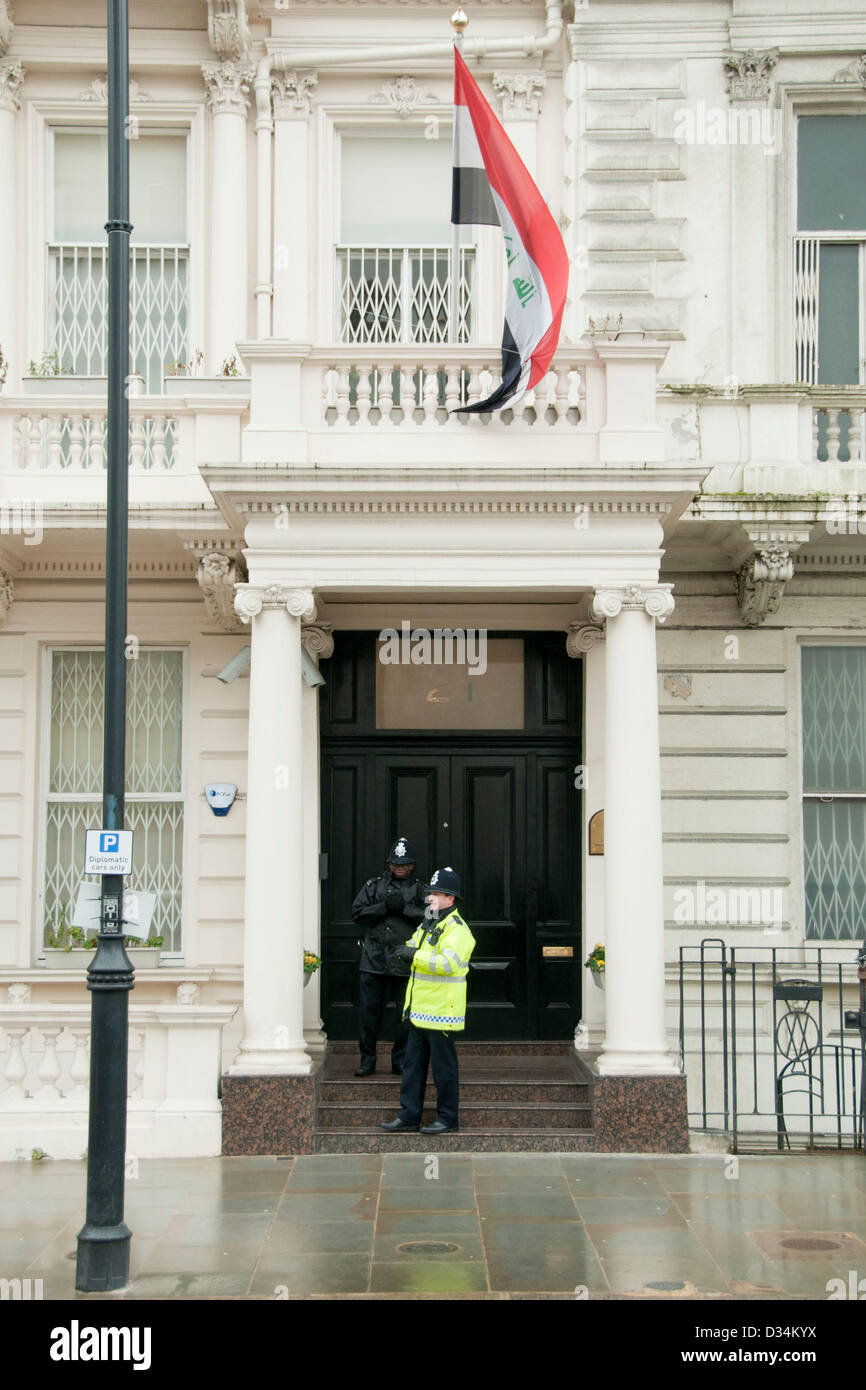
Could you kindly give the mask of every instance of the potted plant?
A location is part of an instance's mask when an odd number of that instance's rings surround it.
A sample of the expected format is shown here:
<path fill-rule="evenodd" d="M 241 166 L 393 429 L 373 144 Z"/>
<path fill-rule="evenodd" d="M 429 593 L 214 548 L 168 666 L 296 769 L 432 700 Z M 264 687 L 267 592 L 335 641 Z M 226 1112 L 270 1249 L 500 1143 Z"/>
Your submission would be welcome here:
<path fill-rule="evenodd" d="M 55 925 L 46 930 L 43 950 L 46 962 L 46 968 L 82 970 L 88 966 L 88 953 L 96 948 L 98 941 L 97 935 L 87 935 L 81 927 L 69 926 L 66 906 L 61 904 Z M 160 950 L 164 939 L 160 936 L 150 936 L 144 944 L 140 938 L 125 935 L 124 942 L 130 962 L 137 969 L 157 968 L 159 964 Z"/>
<path fill-rule="evenodd" d="M 249 378 L 242 375 L 236 355 L 224 359 L 219 371 L 214 375 L 204 375 L 201 370 L 204 359 L 203 353 L 198 349 L 194 352 L 191 363 L 187 364 L 179 360 L 165 365 L 164 390 L 168 395 L 209 394 L 246 394 L 249 390 Z"/>
<path fill-rule="evenodd" d="M 127 956 L 136 970 L 158 968 L 160 961 L 160 954 L 163 941 L 163 936 L 150 935 L 145 942 L 140 937 L 124 936 L 124 944 L 127 949 Z"/>
<path fill-rule="evenodd" d="M 72 366 L 60 364 L 57 352 L 45 352 L 38 361 L 31 359 L 26 374 L 23 379 L 23 391 L 29 395 L 53 395 L 60 394 L 90 396 L 105 396 L 107 392 L 107 377 L 78 375 Z"/>
<path fill-rule="evenodd" d="M 313 975 L 319 968 L 321 964 L 321 958 L 315 953 L 305 949 L 303 954 L 304 964 L 304 988 L 308 985 Z"/>
<path fill-rule="evenodd" d="M 590 970 L 593 981 L 596 986 L 603 989 L 605 985 L 605 946 L 598 942 L 585 961 L 585 968 Z"/>

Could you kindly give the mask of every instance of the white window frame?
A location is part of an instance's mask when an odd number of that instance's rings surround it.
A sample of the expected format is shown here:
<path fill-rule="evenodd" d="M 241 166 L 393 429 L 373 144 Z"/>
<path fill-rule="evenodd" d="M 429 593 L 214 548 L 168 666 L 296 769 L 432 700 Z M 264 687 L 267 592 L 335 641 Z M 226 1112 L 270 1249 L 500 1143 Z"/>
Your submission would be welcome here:
<path fill-rule="evenodd" d="M 58 641 L 44 644 L 41 654 L 41 685 L 38 764 L 39 769 L 38 818 L 37 825 L 38 851 L 35 857 L 36 882 L 34 888 L 33 941 L 34 961 L 44 960 L 44 899 L 47 862 L 47 818 L 49 801 L 70 800 L 78 803 L 91 799 L 94 806 L 94 828 L 101 824 L 102 793 L 87 797 L 70 794 L 50 794 L 52 668 L 54 652 L 103 652 L 104 644 L 93 642 Z M 185 964 L 189 893 L 185 869 L 192 861 L 189 842 L 191 817 L 188 793 L 189 704 L 190 692 L 189 667 L 189 647 L 181 643 L 148 643 L 141 643 L 140 651 L 160 653 L 178 651 L 182 654 L 181 743 L 180 788 L 179 793 L 145 794 L 134 798 L 136 802 L 176 802 L 182 805 L 183 823 L 181 841 L 182 863 L 180 867 L 180 945 L 178 949 L 161 951 L 161 962 L 168 966 Z M 85 877 L 82 864 L 81 878 Z"/>
<path fill-rule="evenodd" d="M 46 249 L 53 233 L 53 133 L 59 129 L 82 133 L 106 129 L 107 108 L 100 103 L 77 100 L 29 100 L 25 102 L 26 260 L 24 267 L 26 294 L 24 361 L 37 360 L 50 349 L 47 340 L 48 307 Z M 203 101 L 148 102 L 145 107 L 136 105 L 132 111 L 142 133 L 161 132 L 187 135 L 187 228 L 189 251 L 189 338 L 191 351 L 205 342 L 205 273 L 207 242 L 205 164 L 206 158 L 206 127 Z"/>

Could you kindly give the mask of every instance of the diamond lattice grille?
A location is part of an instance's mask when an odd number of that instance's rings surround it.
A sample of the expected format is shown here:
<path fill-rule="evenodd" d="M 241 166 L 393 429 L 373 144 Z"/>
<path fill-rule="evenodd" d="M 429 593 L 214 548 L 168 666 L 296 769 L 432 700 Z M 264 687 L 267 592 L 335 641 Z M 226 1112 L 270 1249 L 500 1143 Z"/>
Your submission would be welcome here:
<path fill-rule="evenodd" d="M 340 336 L 342 341 L 352 343 L 443 343 L 449 341 L 451 249 L 441 247 L 412 248 L 353 247 L 337 247 L 337 268 L 340 291 Z M 467 247 L 460 251 L 460 279 L 458 289 L 458 342 L 468 342 L 471 335 L 471 315 L 475 248 Z"/>
<path fill-rule="evenodd" d="M 134 871 L 127 886 L 157 894 L 157 907 L 151 931 L 164 937 L 163 950 L 180 949 L 183 814 L 182 756 L 183 665 L 181 652 L 143 651 L 127 665 L 127 777 L 126 826 L 135 832 Z M 103 760 L 104 659 L 102 651 L 55 650 L 52 661 L 49 787 L 46 815 L 45 927 L 56 926 L 62 907 L 71 921 L 83 861 L 85 829 L 100 825 Z"/>
<path fill-rule="evenodd" d="M 866 805 L 861 801 L 841 801 L 825 802 L 807 801 L 804 806 L 806 937 L 844 940 L 862 940 L 866 934 Z"/>
<path fill-rule="evenodd" d="M 803 703 L 804 789 L 808 791 L 866 791 L 866 647 L 814 647 L 803 649 Z"/>

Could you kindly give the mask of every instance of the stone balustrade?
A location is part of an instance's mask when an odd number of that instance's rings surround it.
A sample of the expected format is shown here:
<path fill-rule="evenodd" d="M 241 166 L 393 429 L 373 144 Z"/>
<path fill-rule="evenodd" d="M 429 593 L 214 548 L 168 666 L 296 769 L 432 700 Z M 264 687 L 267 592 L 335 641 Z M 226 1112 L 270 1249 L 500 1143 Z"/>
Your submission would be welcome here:
<path fill-rule="evenodd" d="M 219 1154 L 221 1141 L 220 1106 L 218 1096 L 221 1032 L 238 1007 L 197 1004 L 197 989 L 179 985 L 177 1003 L 130 1004 L 128 1072 L 128 1151 L 141 1157 Z M 79 1158 L 87 1146 L 91 1004 L 36 1005 L 16 1000 L 27 997 L 27 990 L 13 985 L 8 990 L 9 1003 L 0 1007 L 0 1161 L 30 1156 L 33 1149 L 40 1149 L 54 1158 Z"/>

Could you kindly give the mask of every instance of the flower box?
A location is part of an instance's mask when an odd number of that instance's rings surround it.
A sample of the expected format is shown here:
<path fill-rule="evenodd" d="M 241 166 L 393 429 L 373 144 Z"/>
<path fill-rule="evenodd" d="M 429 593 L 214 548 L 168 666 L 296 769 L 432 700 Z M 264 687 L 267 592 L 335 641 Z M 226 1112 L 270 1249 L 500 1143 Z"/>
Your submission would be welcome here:
<path fill-rule="evenodd" d="M 107 397 L 107 376 L 82 376 L 58 374 L 44 377 L 36 376 L 25 376 L 22 381 L 23 394 L 41 397 L 58 395 L 72 396 Z"/>
<path fill-rule="evenodd" d="M 78 947 L 69 951 L 59 948 L 44 948 L 45 968 L 67 970 L 86 970 L 90 962 L 95 957 L 95 950 Z M 126 947 L 126 953 L 131 963 L 136 970 L 159 968 L 161 947 Z"/>
<path fill-rule="evenodd" d="M 250 388 L 250 377 L 236 376 L 237 377 L 172 375 L 163 377 L 164 393 L 171 396 L 208 395 L 248 395 Z"/>

